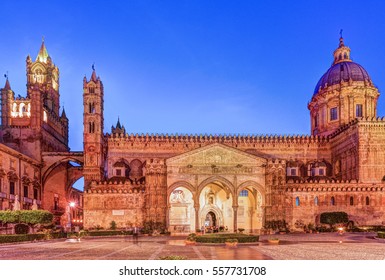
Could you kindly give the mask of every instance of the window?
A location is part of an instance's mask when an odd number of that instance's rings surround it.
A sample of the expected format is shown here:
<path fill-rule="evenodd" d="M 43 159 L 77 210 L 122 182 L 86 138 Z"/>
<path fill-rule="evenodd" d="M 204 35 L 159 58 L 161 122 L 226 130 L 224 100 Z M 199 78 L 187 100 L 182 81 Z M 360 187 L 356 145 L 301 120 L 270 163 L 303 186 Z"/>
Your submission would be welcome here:
<path fill-rule="evenodd" d="M 296 169 L 292 168 L 290 174 L 292 176 L 296 176 Z"/>
<path fill-rule="evenodd" d="M 317 195 L 314 200 L 315 207 L 316 206 L 320 205 L 319 204 L 319 201 Z"/>
<path fill-rule="evenodd" d="M 89 133 L 94 133 L 95 131 L 95 126 L 94 122 L 90 122 L 89 125 Z"/>
<path fill-rule="evenodd" d="M 318 172 L 320 176 L 326 175 L 325 174 L 324 170 L 325 171 L 323 168 L 322 168 L 320 168 Z"/>
<path fill-rule="evenodd" d="M 10 182 L 10 194 L 13 195 L 15 194 L 15 182 Z"/>
<path fill-rule="evenodd" d="M 350 206 L 353 206 L 354 204 L 354 199 L 351 195 L 350 200 Z"/>
<path fill-rule="evenodd" d="M 356 104 L 356 117 L 361 117 L 363 116 L 362 105 L 363 104 Z"/>
<path fill-rule="evenodd" d="M 26 185 L 23 186 L 24 192 L 24 197 L 28 197 L 28 186 Z"/>
<path fill-rule="evenodd" d="M 116 169 L 116 176 L 121 176 L 121 172 L 122 174 L 121 170 L 122 169 Z"/>
<path fill-rule="evenodd" d="M 335 200 L 334 196 L 332 197 L 331 198 L 331 205 L 334 206 L 335 204 Z"/>
<path fill-rule="evenodd" d="M 248 197 L 248 190 L 242 190 L 239 195 L 241 197 Z"/>
<path fill-rule="evenodd" d="M 368 196 L 366 198 L 366 206 L 369 206 L 370 204 L 370 200 Z"/>
<path fill-rule="evenodd" d="M 59 208 L 59 198 L 56 194 L 54 197 L 54 210 L 58 210 Z"/>
<path fill-rule="evenodd" d="M 89 93 L 95 93 L 95 88 L 93 87 L 89 87 Z"/>
<path fill-rule="evenodd" d="M 338 108 L 336 107 L 334 107 L 330 109 L 330 120 L 333 121 L 338 119 Z"/>
<path fill-rule="evenodd" d="M 38 196 L 39 193 L 37 188 L 34 188 L 33 194 L 33 198 L 37 200 L 39 199 L 39 194 Z"/>
<path fill-rule="evenodd" d="M 0 192 L 2 192 L 3 188 L 3 180 L 4 179 L 0 178 Z"/>
<path fill-rule="evenodd" d="M 318 127 L 318 112 L 314 117 L 314 127 Z"/>
<path fill-rule="evenodd" d="M 300 206 L 300 201 L 299 197 L 296 197 L 295 202 L 296 206 Z"/>

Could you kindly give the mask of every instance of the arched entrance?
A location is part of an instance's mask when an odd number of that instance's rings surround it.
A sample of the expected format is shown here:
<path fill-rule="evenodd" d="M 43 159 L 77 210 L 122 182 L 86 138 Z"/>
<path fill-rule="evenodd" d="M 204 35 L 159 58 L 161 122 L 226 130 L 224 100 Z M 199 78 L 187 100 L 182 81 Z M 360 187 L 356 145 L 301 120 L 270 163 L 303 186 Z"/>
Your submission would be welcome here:
<path fill-rule="evenodd" d="M 217 227 L 217 221 L 215 213 L 211 211 L 209 211 L 206 216 L 205 223 L 205 227 Z"/>

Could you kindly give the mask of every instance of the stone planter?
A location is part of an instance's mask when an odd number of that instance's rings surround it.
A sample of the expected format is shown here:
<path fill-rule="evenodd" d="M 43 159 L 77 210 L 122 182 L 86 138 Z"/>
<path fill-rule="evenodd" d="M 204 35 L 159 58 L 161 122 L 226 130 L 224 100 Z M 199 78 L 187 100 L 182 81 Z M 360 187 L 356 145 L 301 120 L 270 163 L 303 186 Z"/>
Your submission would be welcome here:
<path fill-rule="evenodd" d="M 226 247 L 233 248 L 237 247 L 238 242 L 225 242 Z"/>
<path fill-rule="evenodd" d="M 185 245 L 196 245 L 196 241 L 186 240 L 185 241 Z"/>
<path fill-rule="evenodd" d="M 279 241 L 281 240 L 277 239 L 268 239 L 268 243 L 271 244 L 279 244 Z"/>

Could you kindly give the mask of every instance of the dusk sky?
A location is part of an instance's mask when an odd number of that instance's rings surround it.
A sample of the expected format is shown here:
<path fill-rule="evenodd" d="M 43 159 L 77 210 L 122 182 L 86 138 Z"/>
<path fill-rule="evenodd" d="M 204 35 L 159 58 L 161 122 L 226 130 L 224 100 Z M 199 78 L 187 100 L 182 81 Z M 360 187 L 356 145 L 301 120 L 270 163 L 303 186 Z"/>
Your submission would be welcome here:
<path fill-rule="evenodd" d="M 1 1 L 0 8 L 2 15 L 0 66 L 0 73 L 8 72 L 12 90 L 25 97 L 26 89 L 25 58 L 29 54 L 36 59 L 43 35 L 48 52 L 60 71 L 60 84 L 61 104 L 65 109 L 70 122 L 70 146 L 72 151 L 82 150 L 82 81 L 85 74 L 89 80 L 92 63 L 105 86 L 105 132 L 109 132 L 119 116 L 128 133 L 209 134 L 310 134 L 308 105 L 318 80 L 332 64 L 332 52 L 338 47 L 340 28 L 346 43 L 351 49 L 352 59 L 365 68 L 380 91 L 385 87 L 385 40 L 383 31 L 385 27 L 385 1 L 149 1 L 128 1 Z M 385 116 L 385 97 L 379 97 L 378 115 Z"/>

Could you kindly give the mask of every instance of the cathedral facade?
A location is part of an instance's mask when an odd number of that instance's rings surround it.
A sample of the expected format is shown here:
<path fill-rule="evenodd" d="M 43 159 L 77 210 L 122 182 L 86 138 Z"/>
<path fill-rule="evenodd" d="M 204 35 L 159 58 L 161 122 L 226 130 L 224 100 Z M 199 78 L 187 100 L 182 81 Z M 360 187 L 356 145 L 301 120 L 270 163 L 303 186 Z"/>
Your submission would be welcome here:
<path fill-rule="evenodd" d="M 123 228 L 150 222 L 162 224 L 171 232 L 190 232 L 209 226 L 222 227 L 234 230 L 242 228 L 249 232 L 259 232 L 268 222 L 285 220 L 292 230 L 299 224 L 319 223 L 320 213 L 342 211 L 349 214 L 349 220 L 358 225 L 380 225 L 385 223 L 385 121 L 377 117 L 376 109 L 379 92 L 365 69 L 351 60 L 349 49 L 340 37 L 339 47 L 333 52 L 333 64 L 319 80 L 308 104 L 311 123 L 311 134 L 303 136 L 200 135 L 136 134 L 128 133 L 119 120 L 109 133 L 104 133 L 104 85 L 94 69 L 90 78 L 83 79 L 83 96 L 84 152 L 70 152 L 68 145 L 68 120 L 63 110 L 59 116 L 58 69 L 53 64 L 45 49 L 44 42 L 35 63 L 27 57 L 27 98 L 15 98 L 8 81 L 1 92 L 2 108 L 1 152 L 4 158 L 19 152 L 19 158 L 28 162 L 30 185 L 38 184 L 40 192 L 40 207 L 49 210 L 55 205 L 55 194 L 63 198 L 60 206 L 64 207 L 74 194 L 72 183 L 84 175 L 84 203 L 82 207 L 84 228 L 109 227 L 112 221 Z M 10 173 L 7 159 L 0 162 L 5 170 L 0 173 L 5 178 L 1 186 L 7 186 L 13 181 L 22 187 L 23 174 Z M 12 203 L 8 192 L 1 190 L 3 204 Z M 18 187 L 17 194 L 22 195 L 22 188 Z"/>

